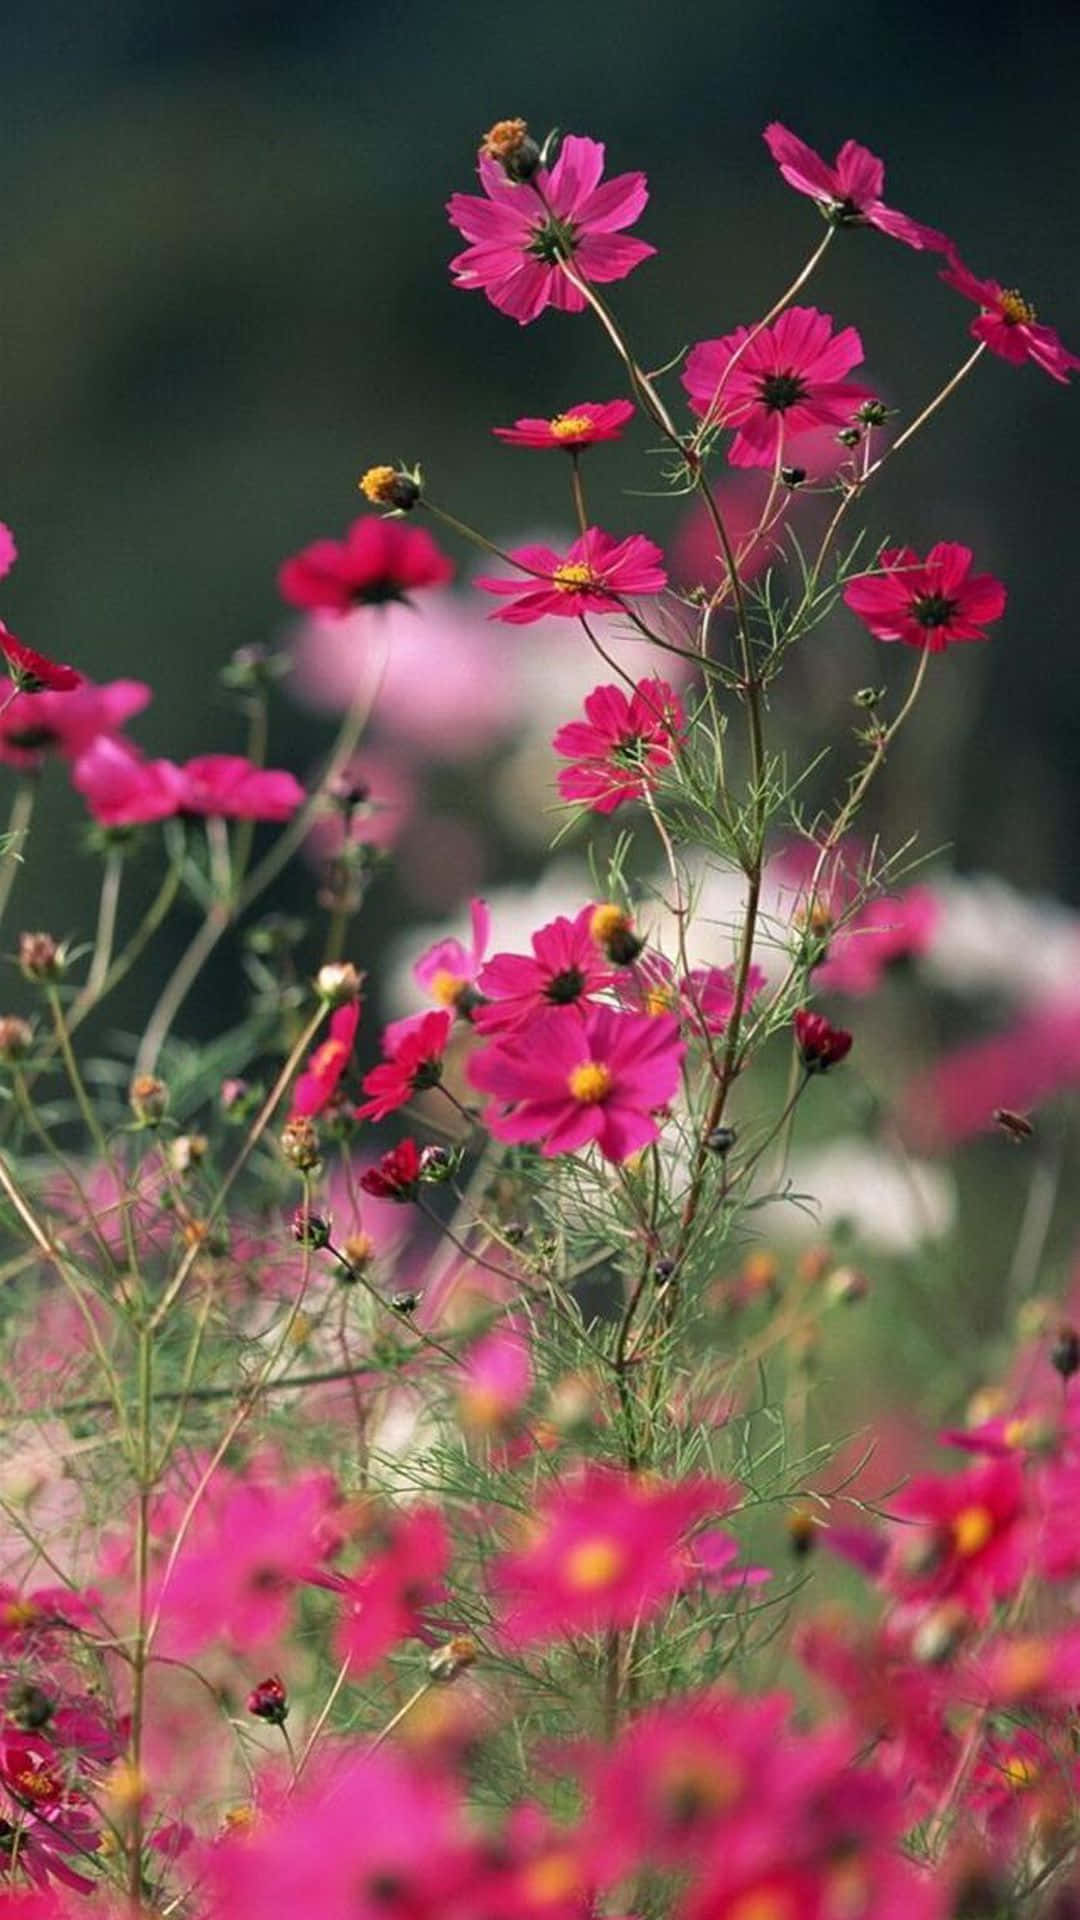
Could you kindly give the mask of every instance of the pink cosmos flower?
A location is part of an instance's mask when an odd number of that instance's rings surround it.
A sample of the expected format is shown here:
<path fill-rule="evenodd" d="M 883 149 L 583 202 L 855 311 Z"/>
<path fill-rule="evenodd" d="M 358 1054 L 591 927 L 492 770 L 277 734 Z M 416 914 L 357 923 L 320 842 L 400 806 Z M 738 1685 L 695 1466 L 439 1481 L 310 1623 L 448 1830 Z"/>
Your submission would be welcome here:
<path fill-rule="evenodd" d="M 426 530 L 380 516 L 365 516 L 354 521 L 342 540 L 320 539 L 285 561 L 279 570 L 278 585 L 283 599 L 294 607 L 342 615 L 359 605 L 374 605 L 403 600 L 412 590 L 443 583 L 453 575 L 453 565 Z"/>
<path fill-rule="evenodd" d="M 512 428 L 495 427 L 492 432 L 506 443 L 536 449 L 559 448 L 574 452 L 596 443 L 618 440 L 635 410 L 631 401 L 616 400 L 608 403 L 580 402 L 549 419 L 526 417 L 517 420 Z"/>
<path fill-rule="evenodd" d="M 458 1012 L 468 1012 L 470 1000 L 475 999 L 475 990 L 490 935 L 490 913 L 484 900 L 475 898 L 470 901 L 471 945 L 468 949 L 456 938 L 441 939 L 425 951 L 412 967 L 413 976 L 424 991 L 440 1005 Z"/>
<path fill-rule="evenodd" d="M 1029 360 L 1061 383 L 1067 383 L 1069 373 L 1080 366 L 1080 359 L 1066 348 L 1053 328 L 1036 322 L 1036 311 L 1015 289 L 1007 289 L 995 280 L 978 278 L 953 250 L 939 277 L 981 308 L 970 328 L 971 335 L 986 345 L 990 351 L 1014 364 Z"/>
<path fill-rule="evenodd" d="M 345 1602 L 335 1641 L 340 1659 L 348 1657 L 354 1678 L 371 1671 L 401 1640 L 426 1634 L 423 1614 L 445 1599 L 444 1576 L 449 1564 L 449 1544 L 440 1511 L 432 1506 L 418 1506 L 392 1520 L 384 1540 L 358 1575 L 317 1574 L 311 1583 L 335 1592 Z"/>
<path fill-rule="evenodd" d="M 881 198 L 884 182 L 884 166 L 881 160 L 850 138 L 839 150 L 833 167 L 777 121 L 766 127 L 763 137 L 784 179 L 796 190 L 814 199 L 830 224 L 838 226 L 871 225 L 914 248 L 944 251 L 951 245 L 946 235 L 884 205 Z"/>
<path fill-rule="evenodd" d="M 870 900 L 854 912 L 841 928 L 829 936 L 826 958 L 813 976 L 820 989 L 861 997 L 876 990 L 887 970 L 898 961 L 926 952 L 941 914 L 938 899 L 928 887 L 914 886 L 903 893 Z"/>
<path fill-rule="evenodd" d="M 290 819 L 307 796 L 294 776 L 287 771 L 257 768 L 242 755 L 210 754 L 191 759 L 181 769 L 183 781 L 182 811 L 201 815 L 276 822 Z"/>
<path fill-rule="evenodd" d="M 53 1879 L 82 1894 L 92 1891 L 95 1882 L 75 1870 L 71 1860 L 93 1854 L 100 1845 L 100 1833 L 91 1805 L 70 1785 L 68 1759 L 41 1733 L 26 1733 L 9 1726 L 0 1735 L 0 1793 L 9 1818 L 0 1821 L 0 1846 L 15 1853 L 23 1873 L 37 1886 L 44 1887 Z"/>
<path fill-rule="evenodd" d="M 884 1585 L 892 1592 L 912 1602 L 958 1599 L 977 1619 L 985 1619 L 995 1602 L 1013 1596 L 1031 1567 L 1035 1539 L 1034 1520 L 1026 1499 L 1023 1465 L 1014 1457 L 987 1459 L 959 1474 L 917 1476 L 890 1504 L 890 1511 L 902 1524 L 895 1526 L 883 1572 Z"/>
<path fill-rule="evenodd" d="M 683 1024 L 700 1033 L 705 1031 L 714 1036 L 726 1032 L 735 999 L 736 971 L 734 967 L 696 967 L 678 980 L 671 962 L 662 955 L 651 953 L 636 967 L 626 998 L 653 1016 L 667 1012 L 678 1013 Z M 745 1006 L 749 1007 L 767 984 L 766 975 L 760 967 L 752 965 L 747 978 Z"/>
<path fill-rule="evenodd" d="M 562 557 L 546 546 L 514 549 L 508 557 L 535 578 L 531 587 L 516 578 L 478 577 L 474 584 L 492 594 L 511 597 L 510 604 L 493 612 L 489 618 L 511 624 L 530 624 L 547 615 L 574 617 L 590 612 L 616 612 L 626 596 L 659 594 L 667 584 L 660 549 L 642 535 L 632 535 L 619 542 L 599 529 L 590 528 L 576 540 Z"/>
<path fill-rule="evenodd" d="M 328 1036 L 313 1051 L 295 1084 L 289 1118 L 318 1115 L 327 1107 L 337 1089 L 351 1056 L 361 1012 L 360 1001 L 354 1000 L 336 1009 L 330 1019 Z"/>
<path fill-rule="evenodd" d="M 1057 1092 L 1080 1083 L 1080 1005 L 1075 997 L 1034 1007 L 1005 1031 L 955 1048 L 906 1087 L 902 1105 L 909 1134 L 922 1145 L 956 1144 L 994 1127 L 994 1110 L 1004 1108 L 1024 1112 L 1045 1102 Z"/>
<path fill-rule="evenodd" d="M 697 1475 L 669 1485 L 590 1463 L 578 1475 L 554 1489 L 540 1503 L 523 1548 L 497 1557 L 491 1568 L 494 1589 L 501 1602 L 501 1630 L 507 1643 L 516 1646 L 627 1625 L 649 1619 L 692 1578 L 683 1548 L 687 1535 L 702 1519 L 728 1512 L 736 1496 L 732 1485 Z"/>
<path fill-rule="evenodd" d="M 471 1056 L 467 1070 L 471 1085 L 492 1096 L 484 1121 L 495 1138 L 512 1142 L 537 1141 L 545 1158 L 577 1151 L 595 1141 L 604 1157 L 618 1163 L 660 1137 L 654 1114 L 675 1095 L 684 1051 L 676 1019 L 619 1012 L 603 1006 L 591 1008 L 580 1020 L 552 1011 Z"/>
<path fill-rule="evenodd" d="M 454 193 L 447 205 L 450 221 L 470 244 L 450 262 L 457 286 L 483 290 L 493 305 L 525 325 L 550 305 L 568 312 L 581 311 L 587 302 L 563 271 L 559 261 L 569 259 L 580 277 L 600 284 L 621 279 L 656 251 L 650 244 L 622 237 L 620 232 L 640 217 L 649 196 L 643 173 L 622 174 L 601 185 L 605 154 L 602 142 L 567 134 L 553 169 L 540 168 L 529 183 L 511 183 L 499 163 L 482 153 L 477 167 L 484 197 Z"/>
<path fill-rule="evenodd" d="M 558 730 L 551 744 L 557 754 L 576 763 L 558 773 L 558 791 L 564 800 L 585 802 L 591 810 L 607 815 L 628 801 L 644 798 L 654 773 L 672 764 L 685 727 L 685 716 L 677 695 L 666 681 L 656 677 L 638 680 L 630 697 L 621 687 L 611 684 L 598 687 L 584 700 L 586 720 L 569 723 Z"/>
<path fill-rule="evenodd" d="M 127 741 L 105 733 L 94 740 L 75 762 L 70 773 L 73 786 L 83 796 L 94 819 L 105 827 L 130 827 L 174 816 L 181 808 L 185 784 L 180 768 L 167 759 L 147 760 Z"/>
<path fill-rule="evenodd" d="M 850 1051 L 853 1044 L 853 1036 L 849 1031 L 832 1026 L 822 1014 L 801 1008 L 793 1016 L 794 1037 L 807 1072 L 822 1072 L 843 1060 Z"/>
<path fill-rule="evenodd" d="M 479 1340 L 470 1350 L 465 1360 L 463 1380 L 458 1394 L 458 1407 L 463 1424 L 473 1433 L 492 1434 L 507 1429 L 530 1397 L 535 1382 L 529 1341 L 518 1327 L 508 1324 L 498 1326 Z"/>
<path fill-rule="evenodd" d="M 12 530 L 4 523 L 0 521 L 0 578 L 4 577 L 13 567 L 18 556 L 18 550 Z"/>
<path fill-rule="evenodd" d="M 71 691 L 83 683 L 83 676 L 75 668 L 55 662 L 23 643 L 0 622 L 0 650 L 12 679 L 19 691 L 29 694 L 36 694 L 44 691 L 63 692 Z"/>
<path fill-rule="evenodd" d="M 452 1014 L 440 1011 L 424 1015 L 420 1022 L 400 1035 L 398 1043 L 387 1048 L 387 1035 L 382 1036 L 387 1056 L 382 1064 L 370 1070 L 361 1084 L 370 1098 L 356 1109 L 356 1118 L 380 1120 L 405 1105 L 414 1094 L 437 1085 L 441 1077 L 441 1062 L 450 1034 Z"/>
<path fill-rule="evenodd" d="M 953 643 L 986 639 L 985 625 L 1001 617 L 1007 600 L 1005 585 L 990 575 L 971 575 L 973 551 L 958 543 L 938 542 L 921 561 L 911 548 L 886 548 L 879 557 L 880 573 L 857 578 L 846 587 L 843 597 L 846 604 L 863 619 L 876 638 L 888 642 L 895 641 L 939 653 Z"/>
<path fill-rule="evenodd" d="M 65 692 L 47 690 L 38 694 L 17 694 L 0 717 L 0 761 L 29 770 L 39 766 L 46 751 L 53 750 L 72 760 L 79 758 L 99 736 L 115 734 L 125 721 L 148 706 L 152 695 L 149 685 L 135 680 L 120 680 L 100 685 L 84 679 L 79 686 Z"/>
<path fill-rule="evenodd" d="M 561 915 L 531 936 L 532 957 L 505 953 L 494 955 L 476 976 L 476 985 L 485 1002 L 474 1009 L 473 1024 L 482 1034 L 505 1033 L 554 1008 L 576 1008 L 584 1012 L 584 1003 L 610 985 L 614 976 L 593 935 L 592 925 L 595 909 L 590 903 L 571 920 Z"/>
<path fill-rule="evenodd" d="M 800 437 L 819 427 L 849 425 L 855 406 L 872 395 L 872 390 L 843 379 L 864 358 L 859 334 L 851 327 L 834 334 L 830 317 L 812 308 L 791 307 L 783 312 L 773 325 L 755 330 L 741 327 L 723 338 L 699 343 L 690 351 L 682 377 L 693 408 L 713 425 L 737 429 L 728 456 L 734 467 L 775 466 Z"/>

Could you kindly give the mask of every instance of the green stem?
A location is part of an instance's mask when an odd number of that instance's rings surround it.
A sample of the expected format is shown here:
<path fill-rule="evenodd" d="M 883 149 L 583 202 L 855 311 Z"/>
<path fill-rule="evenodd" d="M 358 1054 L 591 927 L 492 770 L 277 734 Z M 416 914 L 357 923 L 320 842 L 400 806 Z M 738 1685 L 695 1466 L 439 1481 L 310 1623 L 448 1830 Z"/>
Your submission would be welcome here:
<path fill-rule="evenodd" d="M 2 920 L 21 861 L 20 846 L 27 836 L 32 819 L 36 798 L 36 782 L 30 777 L 19 779 L 5 833 L 7 843 L 0 861 L 0 920 Z"/>

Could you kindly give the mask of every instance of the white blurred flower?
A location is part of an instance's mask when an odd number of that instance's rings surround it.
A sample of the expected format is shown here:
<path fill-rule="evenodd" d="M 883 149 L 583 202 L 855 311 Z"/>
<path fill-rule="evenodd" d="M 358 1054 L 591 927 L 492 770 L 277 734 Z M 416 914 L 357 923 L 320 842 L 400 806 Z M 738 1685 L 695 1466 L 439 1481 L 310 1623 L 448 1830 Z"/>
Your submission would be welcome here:
<path fill-rule="evenodd" d="M 791 1193 L 799 1198 L 772 1203 L 760 1216 L 768 1236 L 800 1240 L 845 1223 L 865 1246 L 889 1254 L 906 1254 L 949 1233 L 957 1207 L 953 1178 L 941 1167 L 893 1153 L 849 1136 L 794 1155 L 788 1173 Z"/>
<path fill-rule="evenodd" d="M 928 979 L 957 993 L 994 993 L 1014 1001 L 1043 1001 L 1073 994 L 1080 974 L 1080 915 L 1051 900 L 1025 897 L 998 878 L 986 875 L 935 879 L 934 890 L 940 902 L 940 915 L 922 965 Z"/>

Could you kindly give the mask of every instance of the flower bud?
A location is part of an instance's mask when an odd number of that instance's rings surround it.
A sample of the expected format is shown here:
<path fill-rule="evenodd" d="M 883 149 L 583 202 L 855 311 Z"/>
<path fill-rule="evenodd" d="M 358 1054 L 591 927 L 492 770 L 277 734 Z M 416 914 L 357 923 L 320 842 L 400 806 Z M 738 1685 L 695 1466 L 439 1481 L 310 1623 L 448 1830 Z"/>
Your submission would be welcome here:
<path fill-rule="evenodd" d="M 181 1177 L 187 1174 L 204 1160 L 209 1150 L 209 1140 L 204 1134 L 180 1134 L 168 1144 L 166 1155 L 170 1168 L 177 1175 Z"/>
<path fill-rule="evenodd" d="M 819 1522 L 807 1507 L 797 1507 L 787 1516 L 786 1525 L 788 1537 L 792 1553 L 798 1558 L 806 1558 L 811 1552 L 816 1542 L 816 1534 Z"/>
<path fill-rule="evenodd" d="M 850 426 L 837 431 L 836 440 L 846 448 L 853 449 L 861 444 L 862 432 L 858 426 Z"/>
<path fill-rule="evenodd" d="M 55 1703 L 41 1687 L 29 1680 L 16 1682 L 8 1694 L 6 1702 L 7 1709 L 15 1723 L 26 1732 L 39 1731 L 49 1723 L 55 1710 Z"/>
<path fill-rule="evenodd" d="M 605 903 L 596 907 L 590 919 L 590 933 L 593 940 L 600 946 L 611 963 L 619 967 L 632 965 L 644 950 L 645 942 L 634 931 L 630 916 L 615 903 Z"/>
<path fill-rule="evenodd" d="M 876 427 L 883 425 L 890 416 L 890 411 L 880 399 L 870 398 L 862 403 L 857 409 L 855 415 L 855 421 L 865 426 Z"/>
<path fill-rule="evenodd" d="M 30 1050 L 33 1040 L 33 1031 L 28 1022 L 17 1016 L 0 1016 L 0 1062 L 7 1064 L 15 1064 L 22 1060 Z"/>
<path fill-rule="evenodd" d="M 388 1299 L 390 1309 L 406 1318 L 417 1309 L 423 1294 L 415 1290 L 406 1290 L 393 1293 Z"/>
<path fill-rule="evenodd" d="M 850 1305 L 859 1303 L 869 1295 L 870 1285 L 866 1275 L 853 1268 L 844 1266 L 834 1269 L 827 1278 L 825 1285 L 826 1298 L 831 1302 Z"/>
<path fill-rule="evenodd" d="M 474 1664 L 479 1655 L 479 1645 L 471 1635 L 459 1635 L 433 1650 L 428 1659 L 428 1671 L 432 1680 L 443 1683 L 451 1682 L 462 1672 Z"/>
<path fill-rule="evenodd" d="M 302 1246 L 310 1250 L 321 1250 L 329 1244 L 331 1229 L 331 1221 L 325 1216 L 300 1207 L 294 1211 L 291 1221 L 291 1230 L 293 1238 Z"/>
<path fill-rule="evenodd" d="M 320 968 L 315 980 L 315 988 L 319 996 L 328 1006 L 335 1008 L 351 1002 L 358 998 L 364 976 L 352 963 L 348 962 L 328 963 Z"/>
<path fill-rule="evenodd" d="M 248 1696 L 247 1710 L 253 1716 L 278 1726 L 283 1726 L 288 1715 L 289 1705 L 286 1689 L 279 1676 L 273 1675 L 257 1684 Z"/>
<path fill-rule="evenodd" d="M 963 1606 L 954 1601 L 937 1607 L 920 1621 L 912 1640 L 912 1652 L 916 1660 L 925 1665 L 936 1666 L 944 1664 L 954 1656 L 970 1632 L 973 1623 L 970 1615 Z"/>
<path fill-rule="evenodd" d="M 39 983 L 48 983 L 60 978 L 64 970 L 66 956 L 61 946 L 52 935 L 44 932 L 24 932 L 19 935 L 18 952 L 18 964 L 25 977 Z"/>
<path fill-rule="evenodd" d="M 784 485 L 793 490 L 801 486 L 807 478 L 807 469 L 795 466 L 785 466 L 780 469 L 780 478 Z"/>
<path fill-rule="evenodd" d="M 283 676 L 291 666 L 291 656 L 285 651 L 275 652 L 264 646 L 256 643 L 237 648 L 220 672 L 220 678 L 223 685 L 232 691 L 244 693 L 261 691 Z"/>
<path fill-rule="evenodd" d="M 1080 1336 L 1075 1328 L 1068 1324 L 1062 1324 L 1058 1329 L 1049 1353 L 1051 1364 L 1064 1381 L 1068 1381 L 1080 1366 Z"/>
<path fill-rule="evenodd" d="M 371 1236 L 361 1231 L 348 1236 L 339 1250 L 345 1263 L 341 1268 L 338 1277 L 344 1284 L 354 1284 L 371 1265 L 376 1255 L 376 1248 Z"/>
<path fill-rule="evenodd" d="M 532 178 L 542 163 L 542 149 L 529 135 L 527 124 L 523 119 L 513 118 L 496 122 L 484 136 L 479 151 L 482 156 L 495 160 L 502 168 L 508 179 L 517 184 L 526 182 Z"/>
<path fill-rule="evenodd" d="M 706 1136 L 705 1143 L 707 1150 L 722 1157 L 727 1155 L 736 1144 L 738 1136 L 735 1128 L 723 1125 L 712 1129 Z"/>
<path fill-rule="evenodd" d="M 853 1043 L 853 1036 L 849 1031 L 833 1027 L 822 1014 L 803 1009 L 795 1013 L 793 1021 L 794 1035 L 806 1072 L 823 1072 L 843 1060 L 850 1051 Z"/>
<path fill-rule="evenodd" d="M 405 1203 L 415 1200 L 422 1172 L 422 1156 L 414 1140 L 407 1138 L 383 1155 L 376 1166 L 368 1169 L 361 1175 L 359 1183 L 362 1190 L 375 1198 Z"/>
<path fill-rule="evenodd" d="M 168 1089 L 164 1082 L 154 1075 L 144 1074 L 136 1076 L 129 1089 L 129 1103 L 138 1125 L 150 1128 L 156 1127 L 164 1117 L 168 1104 Z"/>
<path fill-rule="evenodd" d="M 297 1116 L 286 1123 L 280 1138 L 281 1147 L 286 1160 L 300 1172 L 305 1173 L 312 1172 L 320 1163 L 320 1153 L 318 1132 L 311 1120 L 304 1116 Z"/>
<path fill-rule="evenodd" d="M 368 501 L 375 505 L 391 507 L 399 512 L 407 512 L 414 508 L 421 496 L 421 487 L 416 476 L 410 472 L 387 465 L 376 465 L 366 470 L 358 482 L 358 487 Z"/>
<path fill-rule="evenodd" d="M 220 1090 L 220 1101 L 223 1114 L 231 1124 L 244 1124 L 254 1113 L 263 1096 L 263 1089 L 241 1078 L 232 1077 L 223 1080 Z"/>
<path fill-rule="evenodd" d="M 870 710 L 877 706 L 884 695 L 885 688 L 864 687 L 857 690 L 852 697 L 853 704 L 860 708 Z"/>

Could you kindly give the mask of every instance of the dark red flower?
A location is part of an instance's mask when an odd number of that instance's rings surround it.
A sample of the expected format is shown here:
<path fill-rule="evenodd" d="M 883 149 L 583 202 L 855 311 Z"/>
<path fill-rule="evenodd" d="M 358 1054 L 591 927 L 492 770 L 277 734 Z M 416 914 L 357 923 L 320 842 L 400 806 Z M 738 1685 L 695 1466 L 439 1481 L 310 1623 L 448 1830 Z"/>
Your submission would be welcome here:
<path fill-rule="evenodd" d="M 852 1047 L 854 1037 L 849 1031 L 833 1027 L 823 1015 L 806 1009 L 795 1012 L 793 1023 L 795 1037 L 804 1066 L 808 1072 L 822 1072 L 844 1059 Z"/>
<path fill-rule="evenodd" d="M 0 649 L 17 689 L 25 693 L 36 693 L 44 691 L 68 692 L 83 684 L 83 675 L 69 665 L 56 663 L 32 648 L 25 645 L 0 622 Z"/>
<path fill-rule="evenodd" d="M 287 1717 L 289 1708 L 286 1689 L 280 1677 L 275 1674 L 257 1684 L 248 1696 L 247 1709 L 251 1715 L 279 1726 L 283 1725 Z"/>
<path fill-rule="evenodd" d="M 402 1203 L 407 1203 L 415 1198 L 422 1174 L 422 1154 L 413 1138 L 407 1138 L 383 1155 L 377 1165 L 361 1174 L 359 1184 L 362 1190 L 374 1198 Z"/>
<path fill-rule="evenodd" d="M 972 550 L 955 542 L 938 542 L 922 561 L 911 548 L 887 548 L 879 555 L 879 573 L 857 577 L 844 589 L 844 602 L 861 617 L 878 640 L 900 642 L 933 652 L 944 651 L 951 643 L 986 639 L 985 626 L 1002 615 L 1007 599 L 1005 586 L 993 576 L 972 574 Z"/>

